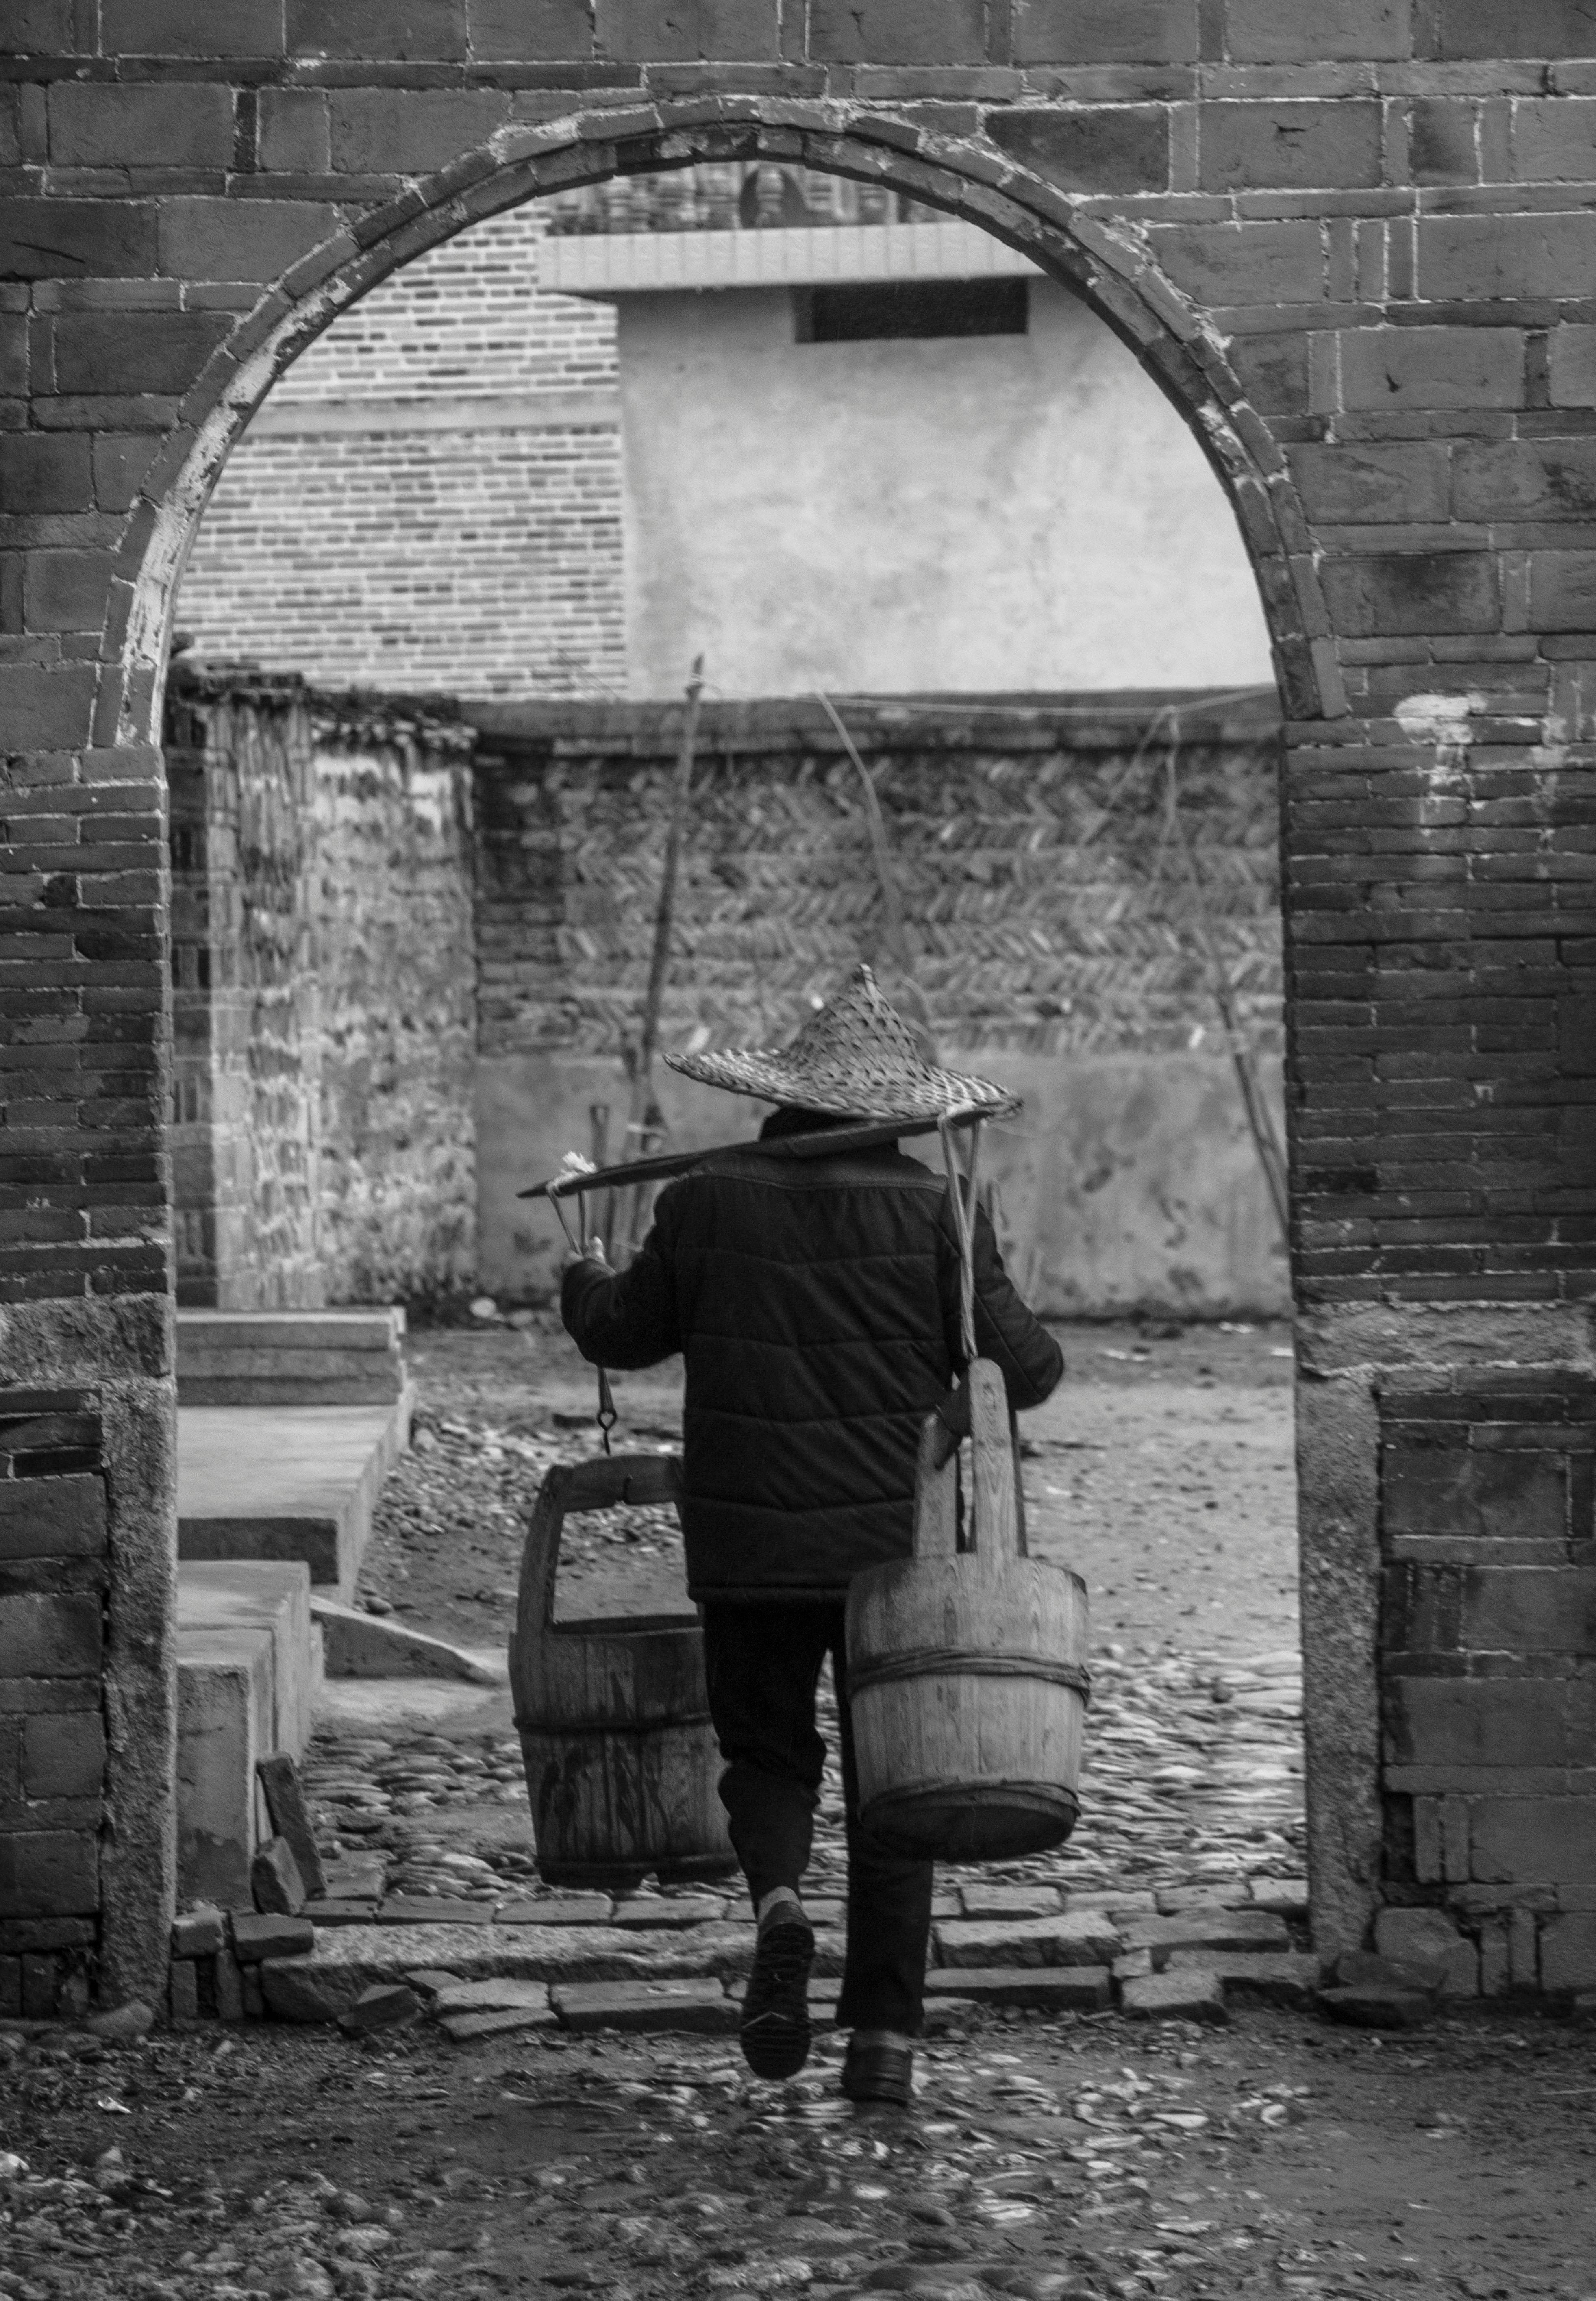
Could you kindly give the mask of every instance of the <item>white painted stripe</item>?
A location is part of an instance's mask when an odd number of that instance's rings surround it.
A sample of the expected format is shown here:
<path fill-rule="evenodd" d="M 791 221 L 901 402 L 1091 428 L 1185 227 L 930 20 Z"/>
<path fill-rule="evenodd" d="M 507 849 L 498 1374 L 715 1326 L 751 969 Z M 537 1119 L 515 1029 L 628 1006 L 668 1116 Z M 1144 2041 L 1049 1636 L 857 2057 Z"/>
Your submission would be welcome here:
<path fill-rule="evenodd" d="M 973 224 L 956 222 L 937 225 L 910 224 L 549 236 L 539 245 L 539 284 L 543 289 L 580 295 L 924 279 L 961 279 L 1036 274 L 1040 267 Z"/>

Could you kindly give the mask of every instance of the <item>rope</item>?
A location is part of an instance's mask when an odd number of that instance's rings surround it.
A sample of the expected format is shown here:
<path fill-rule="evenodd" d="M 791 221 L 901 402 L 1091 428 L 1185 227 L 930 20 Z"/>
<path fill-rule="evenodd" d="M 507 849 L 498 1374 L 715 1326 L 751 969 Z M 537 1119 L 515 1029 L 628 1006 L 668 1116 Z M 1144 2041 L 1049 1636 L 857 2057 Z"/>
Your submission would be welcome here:
<path fill-rule="evenodd" d="M 847 1694 L 850 1701 L 865 1688 L 907 1678 L 948 1675 L 1025 1678 L 1065 1687 L 1089 1703 L 1092 1681 L 1086 1668 L 1039 1654 L 1011 1654 L 976 1649 L 936 1648 L 909 1650 L 848 1668 Z"/>
<path fill-rule="evenodd" d="M 597 1420 L 600 1430 L 605 1455 L 611 1455 L 611 1434 L 618 1419 L 618 1413 L 606 1370 L 600 1365 L 597 1369 L 598 1397 Z M 581 1255 L 584 1251 L 582 1238 L 573 1236 L 557 1197 L 550 1192 L 548 1198 L 572 1251 Z M 585 1193 L 577 1192 L 578 1222 L 584 1239 L 586 1234 Z"/>
<path fill-rule="evenodd" d="M 951 1121 L 941 1119 L 937 1129 L 941 1141 L 948 1176 L 949 1201 L 960 1258 L 961 1335 L 965 1354 L 966 1376 L 977 1355 L 974 1315 L 973 1239 L 973 1221 L 964 1196 L 963 1178 L 955 1146 Z M 973 1196 L 982 1123 L 978 1118 L 973 1126 L 969 1185 Z"/>

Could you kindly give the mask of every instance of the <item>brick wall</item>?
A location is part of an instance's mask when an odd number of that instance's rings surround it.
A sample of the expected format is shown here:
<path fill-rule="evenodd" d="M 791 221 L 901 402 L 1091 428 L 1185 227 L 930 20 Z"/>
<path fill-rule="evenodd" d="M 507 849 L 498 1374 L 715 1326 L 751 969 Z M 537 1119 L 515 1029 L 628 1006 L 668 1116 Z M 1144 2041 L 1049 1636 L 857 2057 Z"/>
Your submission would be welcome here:
<path fill-rule="evenodd" d="M 1198 910 L 1169 812 L 1172 768 L 1220 962 L 1249 1041 L 1277 1058 L 1281 1049 L 1276 707 L 1266 694 L 1217 707 L 1199 695 L 1183 710 L 1151 695 L 977 702 L 910 697 L 855 700 L 843 708 L 880 799 L 892 864 L 935 1032 L 944 1048 L 1050 1055 L 1177 1053 L 1220 1038 Z M 614 709 L 464 707 L 478 727 L 480 1047 L 485 1057 L 540 1052 L 617 1057 L 641 1009 L 681 720 L 680 708 L 640 704 Z M 861 955 L 892 974 L 860 779 L 816 702 L 709 706 L 702 713 L 661 1028 L 664 1046 L 701 1032 L 727 1045 L 781 1043 Z"/>
<path fill-rule="evenodd" d="M 82 1391 L 0 1391 L 0 2016 L 44 2018 L 88 2006 L 98 1943 L 99 1848 L 104 1768 L 103 1669 L 109 1571 L 100 1421 L 95 1399 Z"/>
<path fill-rule="evenodd" d="M 1025 1112 L 987 1141 L 1009 1265 L 1032 1301 L 1054 1315 L 1256 1316 L 1285 1307 L 1283 1248 L 1214 996 L 1216 965 L 1270 1101 L 1277 1099 L 1281 1047 L 1276 708 L 1267 694 L 1168 708 L 1162 697 L 855 699 L 844 707 L 879 798 L 919 980 L 944 1058 L 990 1072 L 1024 1097 Z M 553 1217 L 514 1195 L 591 1140 L 591 1108 L 608 1107 L 615 1150 L 627 1105 L 621 1057 L 641 1012 L 681 714 L 678 707 L 466 706 L 478 725 L 480 1275 L 490 1290 L 536 1301 L 554 1294 L 563 1240 Z M 710 706 L 703 714 L 661 1024 L 661 1045 L 781 1043 L 864 954 L 898 992 L 858 774 L 816 702 L 766 701 Z M 660 1090 L 678 1145 L 724 1142 L 751 1125 L 753 1109 L 664 1075 Z"/>
<path fill-rule="evenodd" d="M 1504 1369 L 1546 1391 L 1589 1370 L 1596 1250 L 1583 1153 L 1589 827 L 1578 814 L 1596 757 L 1590 597 L 1596 554 L 1587 467 L 1596 404 L 1589 287 L 1596 250 L 1590 126 L 1596 51 L 1583 0 L 1173 0 L 1116 10 L 1078 0 L 705 10 L 690 35 L 656 5 L 506 11 L 497 0 L 200 11 L 163 0 L 24 7 L 2 26 L 0 222 L 13 255 L 0 297 L 0 681 L 4 681 L 8 1042 L 0 1269 L 9 1380 L 110 1398 L 111 1669 L 138 1729 L 109 1743 L 107 1793 L 121 1817 L 101 1847 L 101 1987 L 154 1995 L 170 1879 L 161 1561 L 171 1527 L 165 838 L 159 718 L 172 592 L 205 498 L 254 400 L 310 336 L 402 264 L 522 198 L 690 161 L 761 160 L 847 172 L 999 230 L 1081 289 L 1184 406 L 1233 490 L 1267 606 L 1286 718 L 1287 991 L 1301 1255 L 1299 1331 L 1308 1789 L 1316 1929 L 1324 1948 L 1366 1937 L 1383 1898 L 1410 1889 L 1382 1797 L 1478 1801 L 1462 1740 L 1422 1794 L 1383 1781 L 1381 1402 L 1398 1374 L 1430 1395 L 1501 1396 Z M 1500 1784 L 1501 1828 L 1469 1838 L 1472 1881 L 1420 1880 L 1433 1901 L 1514 1934 L 1517 1893 L 1550 1895 L 1542 1979 L 1578 1977 L 1596 1791 L 1571 1767 L 1549 1788 Z M 1550 1569 L 1518 1560 L 1499 1569 L 1527 1601 Z"/>
<path fill-rule="evenodd" d="M 313 682 L 431 686 L 486 696 L 623 694 L 626 683 L 619 410 L 572 419 L 571 394 L 613 389 L 617 378 L 614 307 L 538 289 L 538 250 L 548 217 L 539 204 L 497 219 L 422 257 L 347 312 L 297 360 L 232 458 L 205 514 L 184 579 L 178 615 L 203 656 L 296 665 Z M 490 411 L 515 400 L 515 421 Z"/>
<path fill-rule="evenodd" d="M 460 761 L 470 737 L 422 705 L 313 695 L 300 679 L 208 678 L 180 672 L 171 704 L 176 1045 L 172 1132 L 180 1300 L 233 1309 L 428 1298 L 455 1293 L 471 1281 L 474 1241 L 472 1065 L 474 1019 L 469 853 L 470 791 Z"/>

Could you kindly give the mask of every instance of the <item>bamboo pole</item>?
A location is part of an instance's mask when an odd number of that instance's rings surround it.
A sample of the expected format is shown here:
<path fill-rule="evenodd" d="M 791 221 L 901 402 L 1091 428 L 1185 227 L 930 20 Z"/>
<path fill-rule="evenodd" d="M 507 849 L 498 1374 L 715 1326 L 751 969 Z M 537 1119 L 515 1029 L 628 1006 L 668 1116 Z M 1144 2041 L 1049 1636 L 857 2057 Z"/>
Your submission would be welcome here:
<path fill-rule="evenodd" d="M 682 841 L 695 759 L 697 731 L 704 682 L 704 656 L 696 657 L 686 689 L 686 710 L 671 795 L 665 845 L 648 973 L 636 1054 L 630 1062 L 631 1091 L 626 1155 L 632 1159 L 648 1159 L 657 1150 L 665 1134 L 664 1116 L 655 1088 L 654 1067 L 669 958 Z M 632 1254 L 640 1244 L 652 1193 L 648 1184 L 640 1183 L 626 1197 L 624 1219 L 616 1212 L 614 1243 Z"/>
<path fill-rule="evenodd" d="M 1193 900 L 1195 924 L 1243 1103 L 1244 1111 L 1283 1239 L 1289 1240 L 1290 1207 L 1286 1159 L 1258 1073 L 1252 1047 L 1240 1023 L 1210 920 L 1205 891 L 1180 806 L 1177 778 L 1178 721 L 1174 729 L 1166 763 L 1167 825 L 1181 855 Z"/>
<path fill-rule="evenodd" d="M 903 1002 L 910 1008 L 920 1035 L 922 1054 L 931 1063 L 939 1059 L 929 1009 L 917 974 L 913 949 L 907 932 L 901 897 L 888 844 L 883 817 L 874 782 L 848 729 L 829 695 L 815 690 L 816 698 L 827 714 L 861 780 L 885 922 L 885 940 L 908 994 Z"/>

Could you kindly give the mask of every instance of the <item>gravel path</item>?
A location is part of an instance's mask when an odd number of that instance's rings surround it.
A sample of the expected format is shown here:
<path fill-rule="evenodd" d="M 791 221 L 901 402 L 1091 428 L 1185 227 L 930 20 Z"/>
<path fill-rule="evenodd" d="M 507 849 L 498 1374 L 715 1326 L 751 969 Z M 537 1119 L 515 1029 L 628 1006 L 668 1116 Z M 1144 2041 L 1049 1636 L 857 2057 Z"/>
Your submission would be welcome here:
<path fill-rule="evenodd" d="M 1289 1878 L 1301 1875 L 1300 1669 L 1297 1654 L 1288 1343 L 1281 1328 L 1163 1332 L 1095 1327 L 1063 1331 L 1070 1373 L 1058 1393 L 1023 1425 L 1032 1548 L 1084 1574 L 1092 1595 L 1094 1684 L 1080 1828 L 1057 1853 L 970 1874 L 1097 1890 L 1231 1885 L 1248 1876 Z M 542 1327 L 419 1335 L 410 1346 L 420 1396 L 414 1449 L 388 1482 L 361 1587 L 367 1602 L 474 1646 L 502 1644 L 512 1621 L 524 1516 L 548 1467 L 596 1451 L 589 1376 L 562 1336 Z M 452 1724 L 324 1734 L 311 1765 L 330 1839 L 389 1853 L 393 1889 L 493 1898 L 535 1878 L 507 1704 L 472 1706 Z M 563 1618 L 680 1610 L 684 1605 L 681 1537 L 671 1510 L 622 1510 L 567 1522 L 557 1607 Z M 668 1452 L 680 1443 L 680 1385 L 631 1376 L 619 1386 L 624 1418 L 616 1449 Z M 832 1769 L 825 1786 L 811 1886 L 834 1892 L 840 1878 L 840 1786 Z"/>

